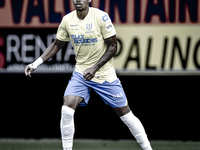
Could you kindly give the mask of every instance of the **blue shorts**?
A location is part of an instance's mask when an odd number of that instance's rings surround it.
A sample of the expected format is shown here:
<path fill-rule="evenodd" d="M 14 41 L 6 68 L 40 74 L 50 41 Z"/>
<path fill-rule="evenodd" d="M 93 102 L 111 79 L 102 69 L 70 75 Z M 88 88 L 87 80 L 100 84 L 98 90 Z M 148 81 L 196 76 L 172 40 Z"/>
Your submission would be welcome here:
<path fill-rule="evenodd" d="M 127 105 L 127 99 L 120 81 L 119 79 L 116 79 L 114 82 L 110 83 L 106 81 L 105 82 L 101 84 L 93 81 L 84 81 L 83 75 L 79 73 L 74 71 L 73 74 L 64 94 L 64 97 L 68 95 L 72 95 L 77 96 L 84 98 L 84 101 L 78 106 L 85 106 L 88 104 L 90 96 L 91 90 L 92 89 L 99 95 L 104 102 L 112 107 L 123 107 Z"/>

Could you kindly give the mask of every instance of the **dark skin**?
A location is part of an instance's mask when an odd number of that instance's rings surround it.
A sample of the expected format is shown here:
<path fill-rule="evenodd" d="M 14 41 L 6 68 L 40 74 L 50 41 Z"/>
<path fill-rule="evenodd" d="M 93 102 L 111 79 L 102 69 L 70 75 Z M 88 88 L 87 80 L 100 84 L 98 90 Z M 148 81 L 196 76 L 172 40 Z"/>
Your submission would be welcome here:
<path fill-rule="evenodd" d="M 57 39 L 46 49 L 46 50 L 41 56 L 41 57 L 44 62 L 51 58 L 52 57 L 64 46 L 66 42 L 61 41 Z M 25 69 L 25 73 L 27 77 L 28 76 L 31 77 L 31 73 L 35 70 L 31 68 L 27 65 Z"/>
<path fill-rule="evenodd" d="M 105 64 L 116 54 L 117 50 L 117 42 L 116 35 L 113 36 L 104 40 L 106 45 L 107 45 L 107 49 L 103 55 L 95 65 L 87 69 L 83 72 L 83 76 L 86 81 L 88 81 L 92 79 L 95 75 L 98 70 Z M 47 48 L 47 49 L 41 56 L 41 57 L 44 62 L 51 58 L 52 57 L 64 46 L 66 42 L 61 41 L 57 39 Z M 89 0 L 73 0 L 73 3 L 76 9 L 78 18 L 80 19 L 84 19 L 87 15 L 89 10 Z M 64 97 L 64 103 L 63 105 L 67 106 L 75 110 L 78 106 L 84 99 L 81 97 L 70 95 L 72 96 L 68 96 Z M 118 108 L 113 108 L 113 109 L 117 114 L 120 117 L 130 112 L 130 109 L 128 105 L 127 106 Z M 25 71 L 26 76 L 30 76 L 31 78 L 31 74 L 34 70 L 32 69 L 28 66 L 26 66 Z"/>
<path fill-rule="evenodd" d="M 84 71 L 83 76 L 85 79 L 86 80 L 91 80 L 94 76 L 97 71 L 107 62 L 116 54 L 117 50 L 117 43 L 116 36 L 117 35 L 113 36 L 107 39 L 105 39 L 105 43 L 107 44 L 107 49 L 103 56 L 101 58 L 93 67 L 89 68 Z"/>

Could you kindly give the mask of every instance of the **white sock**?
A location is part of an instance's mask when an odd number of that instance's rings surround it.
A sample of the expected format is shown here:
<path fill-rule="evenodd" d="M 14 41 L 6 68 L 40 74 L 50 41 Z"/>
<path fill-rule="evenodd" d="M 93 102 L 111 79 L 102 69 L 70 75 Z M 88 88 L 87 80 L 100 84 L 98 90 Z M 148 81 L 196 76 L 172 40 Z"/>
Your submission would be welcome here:
<path fill-rule="evenodd" d="M 63 148 L 63 150 L 72 150 L 72 148 Z"/>
<path fill-rule="evenodd" d="M 138 118 L 133 115 L 132 111 L 131 111 L 125 115 L 119 118 L 128 126 L 126 127 L 128 127 L 132 134 L 136 139 L 139 144 L 140 144 L 143 149 L 144 150 L 152 150 L 151 146 L 146 134 L 143 126 Z"/>
<path fill-rule="evenodd" d="M 63 150 L 72 150 L 72 148 L 63 148 Z"/>
<path fill-rule="evenodd" d="M 62 113 L 60 125 L 61 130 L 62 142 L 63 150 L 72 150 L 73 144 L 73 139 L 75 130 L 74 127 L 74 114 L 75 110 L 73 110 L 73 109 L 66 106 L 62 106 Z"/>

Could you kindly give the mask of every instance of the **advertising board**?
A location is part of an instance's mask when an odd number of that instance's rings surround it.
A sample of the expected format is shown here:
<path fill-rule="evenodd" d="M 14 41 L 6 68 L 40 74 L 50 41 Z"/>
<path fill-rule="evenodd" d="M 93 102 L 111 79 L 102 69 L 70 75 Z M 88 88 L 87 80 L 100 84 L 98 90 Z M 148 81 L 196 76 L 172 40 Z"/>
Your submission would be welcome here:
<path fill-rule="evenodd" d="M 115 57 L 115 67 L 118 72 L 145 72 L 149 73 L 149 69 L 155 73 L 164 72 L 169 72 L 173 73 L 179 71 L 182 73 L 199 73 L 200 63 L 200 56 L 199 52 L 200 48 L 200 0 L 127 0 L 123 1 L 119 0 L 96 0 L 91 2 L 91 7 L 95 7 L 107 12 L 112 20 L 117 32 L 118 48 L 118 52 Z M 57 28 L 63 16 L 74 10 L 72 0 L 17 0 L 2 0 L 0 3 L 0 67 L 1 72 L 22 72 L 24 67 L 39 57 L 46 48 L 52 43 L 56 36 Z M 38 72 L 71 72 L 74 67 L 74 51 L 70 43 L 61 51 L 54 58 L 38 68 Z"/>

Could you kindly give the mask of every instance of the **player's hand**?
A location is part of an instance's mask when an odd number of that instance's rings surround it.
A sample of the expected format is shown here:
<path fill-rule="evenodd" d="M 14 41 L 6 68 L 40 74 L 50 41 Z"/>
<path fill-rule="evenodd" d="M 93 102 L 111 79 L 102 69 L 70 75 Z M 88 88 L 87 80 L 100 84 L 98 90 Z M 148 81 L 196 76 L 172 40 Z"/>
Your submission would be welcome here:
<path fill-rule="evenodd" d="M 35 70 L 36 70 L 36 67 L 33 66 L 33 64 L 30 64 L 26 66 L 25 71 L 25 75 L 31 77 L 31 73 Z"/>
<path fill-rule="evenodd" d="M 36 70 L 36 69 L 39 65 L 43 63 L 43 60 L 40 56 L 37 60 L 30 64 L 26 66 L 25 71 L 25 75 L 31 77 L 31 73 Z"/>
<path fill-rule="evenodd" d="M 92 67 L 91 67 L 85 70 L 83 74 L 83 77 L 85 81 L 88 81 L 92 79 L 95 75 L 95 74 L 98 70 L 99 69 L 95 66 L 94 66 Z"/>

